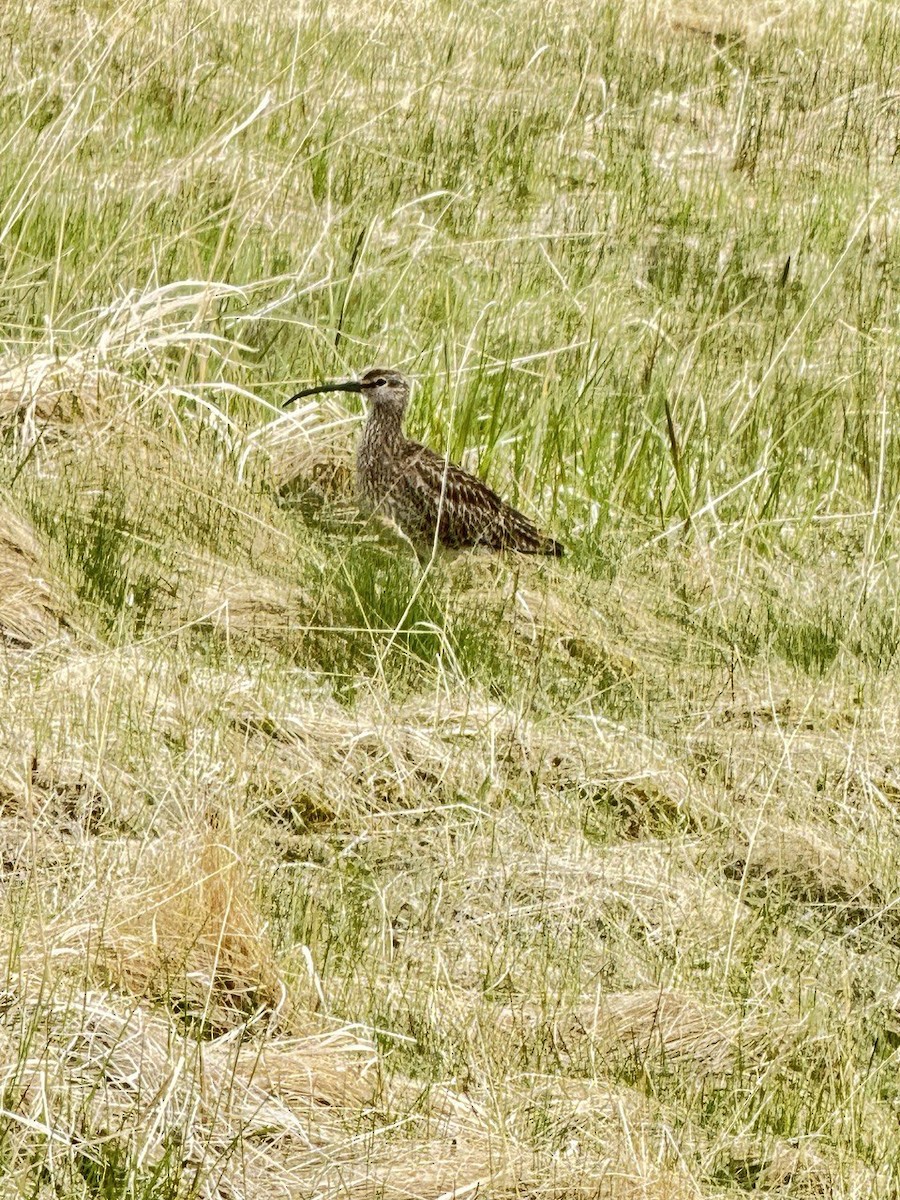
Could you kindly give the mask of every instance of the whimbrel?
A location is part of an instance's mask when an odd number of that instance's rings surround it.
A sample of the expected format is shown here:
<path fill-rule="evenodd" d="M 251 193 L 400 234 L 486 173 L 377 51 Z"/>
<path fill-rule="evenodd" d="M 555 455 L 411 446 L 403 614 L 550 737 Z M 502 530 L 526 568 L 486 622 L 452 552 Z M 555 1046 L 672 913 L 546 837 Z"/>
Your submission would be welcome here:
<path fill-rule="evenodd" d="M 369 412 L 357 452 L 357 488 L 363 508 L 393 520 L 411 541 L 421 544 L 437 543 L 450 548 L 477 547 L 556 556 L 564 555 L 563 545 L 541 533 L 525 516 L 513 508 L 479 479 L 428 448 L 404 437 L 402 425 L 409 398 L 409 383 L 399 372 L 384 367 L 368 371 L 360 380 L 322 385 L 297 392 L 285 404 L 316 393 L 339 391 L 360 393 L 369 400 Z"/>

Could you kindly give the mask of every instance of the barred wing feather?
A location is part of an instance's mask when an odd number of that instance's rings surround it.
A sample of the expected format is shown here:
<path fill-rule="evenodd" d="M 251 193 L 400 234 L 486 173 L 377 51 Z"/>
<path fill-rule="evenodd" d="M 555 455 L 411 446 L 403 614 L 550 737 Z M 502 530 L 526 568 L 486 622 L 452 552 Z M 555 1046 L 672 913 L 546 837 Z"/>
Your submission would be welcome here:
<path fill-rule="evenodd" d="M 406 460 L 393 489 L 391 508 L 399 522 L 426 540 L 433 540 L 437 526 L 439 542 L 454 549 L 480 545 L 497 550 L 512 550 L 524 553 L 562 555 L 564 549 L 551 538 L 546 537 L 522 514 L 506 503 L 491 489 L 476 477 L 424 447 L 409 442 Z"/>

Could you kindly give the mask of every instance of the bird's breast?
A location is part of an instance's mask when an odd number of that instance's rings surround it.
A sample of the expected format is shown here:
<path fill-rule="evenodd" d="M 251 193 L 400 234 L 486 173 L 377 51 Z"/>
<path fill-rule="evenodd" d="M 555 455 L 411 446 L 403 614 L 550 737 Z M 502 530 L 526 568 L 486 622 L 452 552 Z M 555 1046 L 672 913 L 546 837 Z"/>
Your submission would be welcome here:
<path fill-rule="evenodd" d="M 357 489 L 360 501 L 368 508 L 378 508 L 390 495 L 401 467 L 402 457 L 402 438 L 391 436 L 391 432 L 381 429 L 370 421 L 364 428 L 358 448 L 356 463 Z"/>

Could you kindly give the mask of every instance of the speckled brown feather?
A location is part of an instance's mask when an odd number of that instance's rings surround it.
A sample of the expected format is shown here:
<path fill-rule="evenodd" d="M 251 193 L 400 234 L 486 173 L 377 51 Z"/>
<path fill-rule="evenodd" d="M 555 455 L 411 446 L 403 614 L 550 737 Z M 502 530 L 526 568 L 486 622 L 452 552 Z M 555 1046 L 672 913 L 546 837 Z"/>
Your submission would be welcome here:
<path fill-rule="evenodd" d="M 394 517 L 409 536 L 414 526 L 417 538 L 433 543 L 436 529 L 438 542 L 450 549 L 482 546 L 495 550 L 559 556 L 564 553 L 562 545 L 546 537 L 522 514 L 508 504 L 479 479 L 416 442 L 405 440 L 398 457 L 396 477 L 386 504 L 397 512 Z"/>

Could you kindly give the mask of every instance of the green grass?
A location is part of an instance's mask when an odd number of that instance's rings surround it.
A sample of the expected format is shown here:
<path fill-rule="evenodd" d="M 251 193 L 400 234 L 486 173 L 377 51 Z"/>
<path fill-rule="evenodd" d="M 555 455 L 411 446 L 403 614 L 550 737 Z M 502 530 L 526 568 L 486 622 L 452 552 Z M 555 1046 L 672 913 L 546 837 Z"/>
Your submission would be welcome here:
<path fill-rule="evenodd" d="M 900 12 L 894 3 L 610 4 L 393 5 L 12 3 L 0 15 L 0 942 L 0 1195 L 152 1198 L 302 1196 L 895 1196 L 897 1171 L 898 594 L 898 109 Z M 300 386 L 382 362 L 415 380 L 408 430 L 476 471 L 568 547 L 561 563 L 443 554 L 424 566 L 402 539 L 362 521 L 353 506 L 351 457 L 358 410 L 315 404 L 279 419 L 282 402 Z"/>

